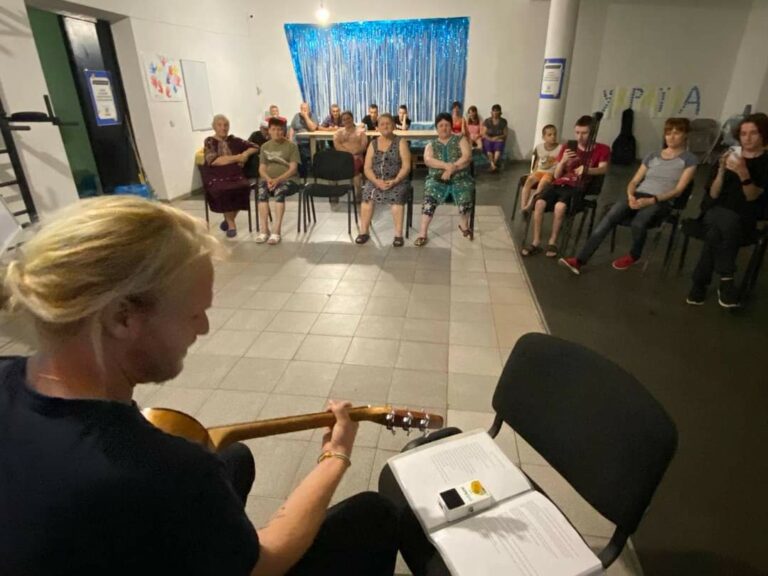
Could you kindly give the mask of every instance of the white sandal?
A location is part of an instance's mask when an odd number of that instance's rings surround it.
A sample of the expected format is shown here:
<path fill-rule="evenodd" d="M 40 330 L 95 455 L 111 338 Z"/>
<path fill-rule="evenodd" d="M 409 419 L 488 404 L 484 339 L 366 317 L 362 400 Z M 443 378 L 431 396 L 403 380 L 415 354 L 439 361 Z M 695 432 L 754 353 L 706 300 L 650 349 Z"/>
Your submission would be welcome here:
<path fill-rule="evenodd" d="M 269 238 L 267 242 L 269 245 L 274 245 L 278 244 L 281 240 L 281 236 L 278 234 L 274 234 L 274 233 L 269 236 Z"/>
<path fill-rule="evenodd" d="M 267 242 L 269 235 L 266 233 L 264 233 L 263 232 L 258 234 L 254 240 L 255 243 L 259 243 L 259 244 Z"/>

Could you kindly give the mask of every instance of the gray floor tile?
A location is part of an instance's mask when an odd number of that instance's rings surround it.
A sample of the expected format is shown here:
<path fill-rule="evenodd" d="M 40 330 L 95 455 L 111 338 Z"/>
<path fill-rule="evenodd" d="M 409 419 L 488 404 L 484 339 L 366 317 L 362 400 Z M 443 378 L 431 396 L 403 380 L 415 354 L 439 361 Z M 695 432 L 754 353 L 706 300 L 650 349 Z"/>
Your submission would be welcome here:
<path fill-rule="evenodd" d="M 309 362 L 294 360 L 288 366 L 274 390 L 275 393 L 284 394 L 294 394 L 327 398 L 339 370 L 340 364 L 319 362 Z"/>
<path fill-rule="evenodd" d="M 250 348 L 245 355 L 254 358 L 272 358 L 289 360 L 293 358 L 306 336 L 302 334 L 269 332 L 262 332 Z"/>
<path fill-rule="evenodd" d="M 336 336 L 350 336 L 354 335 L 361 318 L 359 315 L 337 314 L 326 314 L 324 313 L 319 315 L 317 320 L 310 330 L 310 334 Z"/>
<path fill-rule="evenodd" d="M 185 357 L 182 372 L 175 378 L 163 385 L 175 387 L 194 388 L 204 388 L 213 389 L 218 388 L 221 382 L 230 371 L 238 360 L 234 357 L 208 354 L 192 354 Z"/>
<path fill-rule="evenodd" d="M 445 405 L 446 392 L 448 383 L 448 378 L 446 372 L 419 370 L 412 370 L 396 369 L 394 372 L 388 400 L 394 405 L 418 409 L 424 406 L 440 406 Z"/>
<path fill-rule="evenodd" d="M 275 332 L 285 332 L 301 334 L 307 334 L 319 315 L 313 312 L 295 312 L 283 310 L 277 313 L 270 324 L 267 326 L 266 331 Z"/>
<path fill-rule="evenodd" d="M 397 368 L 420 370 L 429 370 L 443 372 L 447 372 L 448 364 L 448 345 L 424 342 L 402 341 L 400 347 L 396 364 Z"/>
<path fill-rule="evenodd" d="M 392 380 L 393 368 L 388 367 L 362 366 L 347 364 L 342 364 L 330 393 L 330 397 L 337 399 L 377 402 L 381 403 L 387 400 Z"/>
<path fill-rule="evenodd" d="M 268 397 L 267 393 L 227 390 L 215 390 L 196 413 L 195 416 L 204 426 L 209 427 L 256 421 L 260 412 Z"/>
<path fill-rule="evenodd" d="M 240 357 L 244 354 L 253 343 L 259 335 L 259 331 L 247 330 L 230 330 L 222 329 L 217 331 L 205 345 L 200 348 L 200 354 L 207 354 Z"/>
<path fill-rule="evenodd" d="M 351 364 L 371 366 L 394 367 L 397 360 L 397 354 L 400 342 L 396 340 L 375 339 L 355 337 L 352 341 L 344 361 L 345 364 Z"/>
<path fill-rule="evenodd" d="M 342 361 L 346 355 L 351 341 L 351 337 L 319 335 L 310 334 L 305 339 L 296 354 L 296 359 L 299 360 L 317 362 L 329 362 L 338 363 Z"/>
<path fill-rule="evenodd" d="M 405 319 L 400 317 L 384 316 L 370 316 L 366 315 L 362 317 L 355 333 L 356 336 L 370 338 L 399 339 L 402 335 Z"/>
<path fill-rule="evenodd" d="M 266 358 L 246 358 L 239 359 L 219 385 L 219 389 L 240 390 L 259 392 L 271 392 L 279 380 L 289 363 L 290 360 Z"/>

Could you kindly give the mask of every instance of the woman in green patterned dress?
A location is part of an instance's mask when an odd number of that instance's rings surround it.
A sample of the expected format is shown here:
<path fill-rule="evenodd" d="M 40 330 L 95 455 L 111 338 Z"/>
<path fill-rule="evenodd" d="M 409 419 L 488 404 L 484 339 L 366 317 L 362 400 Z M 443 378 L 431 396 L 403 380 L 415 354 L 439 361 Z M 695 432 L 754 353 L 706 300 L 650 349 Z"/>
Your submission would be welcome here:
<path fill-rule="evenodd" d="M 465 237 L 473 239 L 473 232 L 469 227 L 469 217 L 472 205 L 474 182 L 468 168 L 471 161 L 471 148 L 467 139 L 460 135 L 452 135 L 452 120 L 450 114 L 440 113 L 436 118 L 437 139 L 426 146 L 423 160 L 429 169 L 425 184 L 421 226 L 419 235 L 414 242 L 414 246 L 424 246 L 428 240 L 428 229 L 438 204 L 444 203 L 447 197 L 451 196 L 458 207 L 461 218 L 459 229 Z"/>

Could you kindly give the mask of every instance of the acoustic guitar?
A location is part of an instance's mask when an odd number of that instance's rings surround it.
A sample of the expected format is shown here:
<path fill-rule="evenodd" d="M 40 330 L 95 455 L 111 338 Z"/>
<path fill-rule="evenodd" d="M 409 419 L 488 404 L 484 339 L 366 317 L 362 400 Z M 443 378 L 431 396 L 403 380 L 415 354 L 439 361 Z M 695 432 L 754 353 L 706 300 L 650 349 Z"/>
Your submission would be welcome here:
<path fill-rule="evenodd" d="M 213 451 L 218 451 L 235 442 L 250 439 L 305 430 L 332 426 L 335 421 L 334 415 L 330 412 L 322 412 L 206 428 L 195 418 L 177 410 L 165 408 L 146 408 L 141 412 L 149 422 L 165 432 L 197 443 Z M 397 427 L 409 433 L 414 428 L 422 432 L 443 427 L 443 417 L 437 414 L 393 408 L 389 406 L 362 406 L 349 409 L 349 416 L 354 421 L 369 421 L 383 425 L 394 433 Z"/>

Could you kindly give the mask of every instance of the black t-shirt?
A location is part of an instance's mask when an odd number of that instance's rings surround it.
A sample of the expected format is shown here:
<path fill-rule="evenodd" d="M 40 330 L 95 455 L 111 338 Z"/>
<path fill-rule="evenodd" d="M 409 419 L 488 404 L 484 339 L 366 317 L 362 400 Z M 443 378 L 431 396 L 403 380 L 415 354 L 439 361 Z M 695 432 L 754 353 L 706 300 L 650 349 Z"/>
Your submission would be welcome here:
<path fill-rule="evenodd" d="M 377 129 L 378 117 L 376 121 L 373 120 L 370 115 L 366 115 L 362 120 L 362 121 L 365 125 L 367 130 L 370 131 L 374 131 Z"/>
<path fill-rule="evenodd" d="M 764 153 L 754 158 L 745 158 L 746 165 L 753 183 L 764 191 L 759 198 L 753 201 L 747 201 L 740 178 L 735 172 L 725 169 L 723 183 L 720 194 L 713 204 L 722 206 L 734 211 L 740 215 L 745 228 L 753 229 L 757 221 L 766 217 L 766 203 L 768 199 L 768 153 Z"/>
<path fill-rule="evenodd" d="M 223 462 L 197 445 L 161 432 L 146 421 L 135 405 L 99 400 L 70 400 L 40 395 L 26 385 L 26 358 L 0 359 L 0 575 L 46 576 L 69 573 L 77 576 L 126 574 L 249 575 L 259 556 L 258 537 L 225 475 Z"/>

